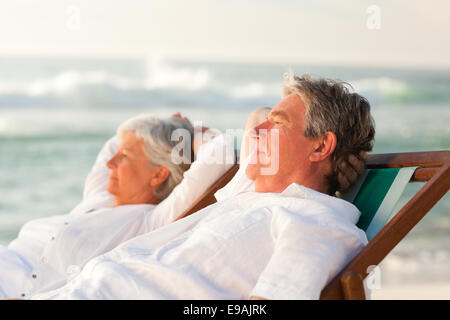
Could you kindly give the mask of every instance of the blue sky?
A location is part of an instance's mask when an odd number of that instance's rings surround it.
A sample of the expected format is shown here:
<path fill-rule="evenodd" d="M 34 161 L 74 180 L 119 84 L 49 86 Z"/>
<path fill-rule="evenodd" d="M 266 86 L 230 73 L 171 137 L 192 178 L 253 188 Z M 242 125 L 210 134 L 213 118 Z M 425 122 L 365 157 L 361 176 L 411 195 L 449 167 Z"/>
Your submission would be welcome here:
<path fill-rule="evenodd" d="M 450 4 L 447 0 L 413 1 L 317 0 L 313 1 L 225 0 L 134 0 L 120 1 L 98 0 L 13 0 L 0 3 L 0 55 L 127 57 L 160 56 L 180 59 L 332 64 L 450 68 L 450 45 L 447 39 L 450 29 L 449 18 Z M 366 26 L 371 14 L 366 11 L 372 4 L 380 8 L 379 29 L 371 30 Z"/>

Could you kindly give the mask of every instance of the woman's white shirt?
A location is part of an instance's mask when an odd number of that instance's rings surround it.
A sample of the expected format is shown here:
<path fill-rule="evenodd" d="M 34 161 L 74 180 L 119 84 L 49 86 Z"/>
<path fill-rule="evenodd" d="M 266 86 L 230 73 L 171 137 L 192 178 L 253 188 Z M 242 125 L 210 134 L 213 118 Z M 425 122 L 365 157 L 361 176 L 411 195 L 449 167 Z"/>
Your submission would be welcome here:
<path fill-rule="evenodd" d="M 130 205 L 115 207 L 114 198 L 105 191 L 109 177 L 109 170 L 105 164 L 117 151 L 119 141 L 117 137 L 111 138 L 102 149 L 93 167 L 86 180 L 82 202 L 68 214 L 43 218 L 30 221 L 23 226 L 18 237 L 9 244 L 8 248 L 0 247 L 0 297 L 27 297 L 35 293 L 56 288 L 64 284 L 67 279 L 75 275 L 90 259 L 109 251 L 125 241 L 165 225 L 173 221 L 187 209 L 205 190 L 228 170 L 234 164 L 224 161 L 222 150 L 231 147 L 221 135 L 201 146 L 196 160 L 192 164 L 189 170 L 185 172 L 183 180 L 166 199 L 156 206 L 148 204 L 138 205 Z"/>

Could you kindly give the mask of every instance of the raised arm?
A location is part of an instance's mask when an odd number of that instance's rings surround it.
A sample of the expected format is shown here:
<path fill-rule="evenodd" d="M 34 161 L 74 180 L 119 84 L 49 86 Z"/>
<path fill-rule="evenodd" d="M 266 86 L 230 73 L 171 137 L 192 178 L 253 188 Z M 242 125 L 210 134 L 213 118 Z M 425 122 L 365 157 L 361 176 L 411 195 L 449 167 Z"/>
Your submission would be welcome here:
<path fill-rule="evenodd" d="M 234 165 L 235 152 L 233 144 L 228 141 L 225 135 L 219 135 L 208 142 L 200 146 L 196 160 L 192 163 L 190 168 L 184 173 L 184 177 L 180 184 L 176 186 L 170 195 L 164 200 L 148 215 L 147 222 L 147 226 L 150 231 L 158 228 L 174 221 L 186 210 L 217 180 Z"/>
<path fill-rule="evenodd" d="M 119 143 L 119 139 L 117 136 L 113 136 L 107 141 L 100 151 L 92 168 L 85 181 L 83 196 L 84 200 L 97 194 L 101 192 L 106 192 L 106 188 L 109 180 L 110 169 L 105 165 L 114 155 L 117 151 Z"/>

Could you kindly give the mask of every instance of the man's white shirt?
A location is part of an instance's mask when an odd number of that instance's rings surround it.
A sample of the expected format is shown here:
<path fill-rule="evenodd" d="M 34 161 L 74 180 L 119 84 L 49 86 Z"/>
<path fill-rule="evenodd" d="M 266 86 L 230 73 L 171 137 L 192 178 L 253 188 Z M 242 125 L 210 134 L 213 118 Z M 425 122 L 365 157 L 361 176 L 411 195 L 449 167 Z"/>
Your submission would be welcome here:
<path fill-rule="evenodd" d="M 74 279 L 59 289 L 36 295 L 34 299 L 246 299 L 252 296 L 258 296 L 270 299 L 318 299 L 323 288 L 367 243 L 366 234 L 356 226 L 360 213 L 356 207 L 349 202 L 317 192 L 293 183 L 282 193 L 267 193 L 245 192 L 224 199 L 188 217 L 130 240 L 107 253 L 91 260 Z"/>
<path fill-rule="evenodd" d="M 109 251 L 121 243 L 134 237 L 156 229 L 173 221 L 187 209 L 206 189 L 226 172 L 233 165 L 217 159 L 229 145 L 221 135 L 201 146 L 196 160 L 184 174 L 183 180 L 166 199 L 156 206 L 148 204 L 138 205 L 128 205 L 116 207 L 113 196 L 106 192 L 110 172 L 105 163 L 117 152 L 119 141 L 117 137 L 111 138 L 103 147 L 85 183 L 83 201 L 68 214 L 32 220 L 23 226 L 17 238 L 10 243 L 7 248 L 0 246 L 0 297 L 23 297 L 27 298 L 36 293 L 59 287 L 76 275 L 90 259 Z"/>

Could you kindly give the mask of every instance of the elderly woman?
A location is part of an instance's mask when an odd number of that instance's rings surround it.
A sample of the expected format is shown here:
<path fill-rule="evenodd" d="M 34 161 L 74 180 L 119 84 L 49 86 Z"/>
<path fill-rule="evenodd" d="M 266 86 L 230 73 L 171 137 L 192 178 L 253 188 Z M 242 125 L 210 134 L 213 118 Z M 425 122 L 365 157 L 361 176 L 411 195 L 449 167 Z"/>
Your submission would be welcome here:
<path fill-rule="evenodd" d="M 180 128 L 189 134 L 193 134 L 193 129 L 188 120 L 177 116 L 165 120 L 145 115 L 128 120 L 118 128 L 117 135 L 107 142 L 98 156 L 95 164 L 86 180 L 83 201 L 68 214 L 33 220 L 23 226 L 17 239 L 13 240 L 7 248 L 0 247 L 0 297 L 28 297 L 35 293 L 58 287 L 80 271 L 89 260 L 114 248 L 122 242 L 155 229 L 173 221 L 199 197 L 211 183 L 215 181 L 233 165 L 208 161 L 215 151 L 214 142 L 204 144 L 199 149 L 196 160 L 188 171 L 191 155 L 183 155 L 186 159 L 177 165 L 171 160 L 172 150 L 179 142 L 171 140 L 171 133 Z M 209 175 L 203 174 L 206 169 Z"/>

